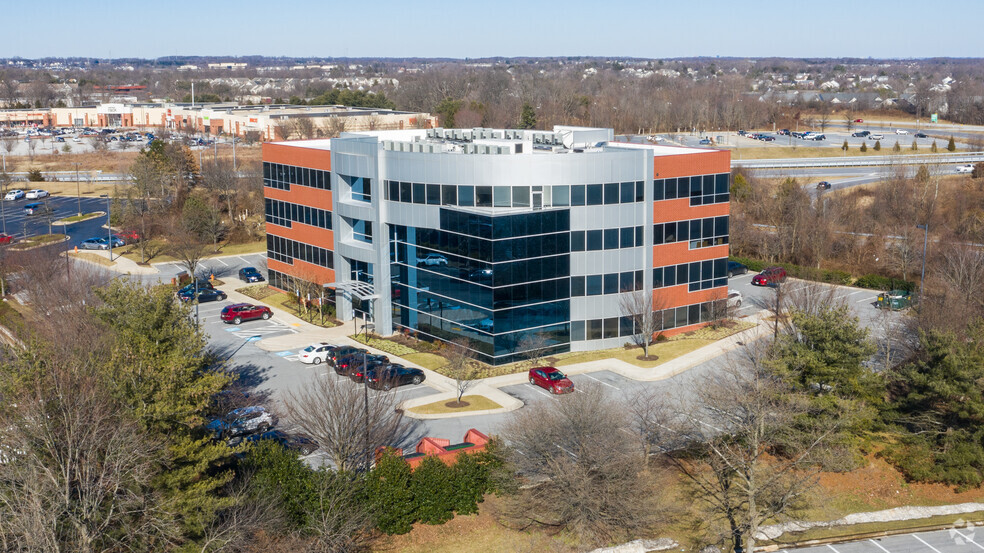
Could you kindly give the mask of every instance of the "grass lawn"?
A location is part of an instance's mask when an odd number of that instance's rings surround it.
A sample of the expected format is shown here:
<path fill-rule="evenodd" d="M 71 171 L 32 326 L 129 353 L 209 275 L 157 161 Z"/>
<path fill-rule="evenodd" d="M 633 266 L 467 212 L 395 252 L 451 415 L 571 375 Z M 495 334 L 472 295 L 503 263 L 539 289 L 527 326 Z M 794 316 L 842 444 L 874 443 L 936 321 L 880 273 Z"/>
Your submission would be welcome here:
<path fill-rule="evenodd" d="M 220 244 L 218 253 L 210 251 L 202 259 L 220 256 L 237 255 L 256 253 L 265 253 L 267 246 L 265 240 L 240 244 Z M 159 263 L 180 261 L 180 260 L 163 252 L 166 248 L 163 244 L 155 240 L 150 240 L 151 246 L 145 249 L 148 257 L 147 262 Z M 123 256 L 137 262 L 141 262 L 140 244 L 130 244 L 125 246 Z"/>
<path fill-rule="evenodd" d="M 90 262 L 109 267 L 116 265 L 116 261 L 111 261 L 107 258 L 94 253 L 84 252 L 79 252 L 77 253 L 70 253 L 71 256 Z"/>
<path fill-rule="evenodd" d="M 888 137 L 881 141 L 881 150 L 876 152 L 873 148 L 874 142 L 868 141 L 866 152 L 860 152 L 860 142 L 849 142 L 849 149 L 846 154 L 839 148 L 803 146 L 791 147 L 748 147 L 726 148 L 731 150 L 735 161 L 758 159 L 815 158 L 840 158 L 844 157 L 859 158 L 874 156 L 903 155 L 920 155 L 931 154 L 929 145 L 920 144 L 917 151 L 910 150 L 912 138 L 899 137 L 900 152 L 892 152 L 895 141 Z M 946 141 L 937 140 L 938 153 L 946 153 Z"/>
<path fill-rule="evenodd" d="M 89 213 L 84 213 L 80 215 L 76 215 L 57 220 L 52 224 L 69 223 L 73 223 L 82 221 L 101 216 L 105 213 L 103 212 L 93 212 Z"/>
<path fill-rule="evenodd" d="M 32 236 L 24 239 L 10 246 L 11 249 L 19 250 L 28 249 L 37 246 L 54 242 L 64 241 L 66 236 L 65 234 L 48 234 Z"/>
<path fill-rule="evenodd" d="M 560 367 L 597 360 L 618 359 L 643 368 L 651 368 L 659 365 L 739 332 L 753 327 L 753 323 L 738 321 L 732 326 L 715 328 L 706 327 L 670 338 L 666 341 L 650 345 L 650 356 L 656 359 L 642 360 L 643 348 L 616 348 L 604 350 L 558 354 L 543 359 L 543 364 Z M 371 338 L 368 345 L 403 358 L 421 366 L 445 375 L 443 368 L 447 363 L 445 358 L 437 354 L 417 351 L 410 347 L 385 338 Z M 499 366 L 479 365 L 473 375 L 475 379 L 525 372 L 528 367 L 528 361 Z M 359 342 L 364 341 L 360 335 Z"/>
<path fill-rule="evenodd" d="M 502 408 L 502 406 L 495 402 L 483 396 L 475 395 L 467 395 L 462 397 L 462 401 L 470 404 L 459 408 L 449 407 L 445 404 L 455 401 L 447 399 L 409 409 L 413 413 L 425 415 L 430 414 L 457 413 L 472 411 L 477 411 Z"/>

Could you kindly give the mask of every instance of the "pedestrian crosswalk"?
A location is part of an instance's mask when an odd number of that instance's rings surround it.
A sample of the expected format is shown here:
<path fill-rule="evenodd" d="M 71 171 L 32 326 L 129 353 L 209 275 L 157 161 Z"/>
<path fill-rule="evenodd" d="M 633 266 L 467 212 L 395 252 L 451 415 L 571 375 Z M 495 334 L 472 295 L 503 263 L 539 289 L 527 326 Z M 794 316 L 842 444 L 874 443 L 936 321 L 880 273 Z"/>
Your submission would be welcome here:
<path fill-rule="evenodd" d="M 296 334 L 298 330 L 284 323 L 271 319 L 264 321 L 259 321 L 252 323 L 245 327 L 235 326 L 224 329 L 239 338 L 254 341 L 268 335 L 282 333 Z"/>

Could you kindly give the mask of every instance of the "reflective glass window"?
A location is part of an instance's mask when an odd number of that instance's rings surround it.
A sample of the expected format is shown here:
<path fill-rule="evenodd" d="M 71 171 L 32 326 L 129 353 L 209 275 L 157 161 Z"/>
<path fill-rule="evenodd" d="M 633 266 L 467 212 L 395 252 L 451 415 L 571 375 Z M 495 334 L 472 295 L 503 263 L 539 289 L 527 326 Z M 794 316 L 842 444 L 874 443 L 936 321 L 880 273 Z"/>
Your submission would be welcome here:
<path fill-rule="evenodd" d="M 591 184 L 586 186 L 586 205 L 590 206 L 603 204 L 603 184 Z"/>

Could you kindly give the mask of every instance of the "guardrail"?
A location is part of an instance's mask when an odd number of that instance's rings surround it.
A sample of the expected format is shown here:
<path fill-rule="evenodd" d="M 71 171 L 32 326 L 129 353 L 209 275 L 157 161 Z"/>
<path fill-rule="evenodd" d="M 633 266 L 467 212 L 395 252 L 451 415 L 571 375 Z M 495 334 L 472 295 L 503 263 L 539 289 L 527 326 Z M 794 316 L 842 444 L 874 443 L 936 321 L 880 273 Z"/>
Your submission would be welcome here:
<path fill-rule="evenodd" d="M 873 156 L 861 158 L 812 158 L 778 159 L 732 160 L 731 167 L 752 168 L 801 168 L 824 167 L 846 167 L 935 164 L 946 163 L 975 163 L 984 161 L 984 152 L 967 152 L 963 153 L 933 154 L 929 155 L 903 155 Z"/>

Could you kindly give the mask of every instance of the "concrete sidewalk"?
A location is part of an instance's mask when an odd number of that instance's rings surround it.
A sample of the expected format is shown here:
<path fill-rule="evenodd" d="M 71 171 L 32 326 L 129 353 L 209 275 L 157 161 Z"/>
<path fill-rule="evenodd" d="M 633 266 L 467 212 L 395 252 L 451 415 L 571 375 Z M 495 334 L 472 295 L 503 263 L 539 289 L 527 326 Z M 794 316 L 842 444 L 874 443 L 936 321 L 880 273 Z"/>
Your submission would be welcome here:
<path fill-rule="evenodd" d="M 142 265 L 135 261 L 117 254 L 113 253 L 112 261 L 115 265 L 107 266 L 75 255 L 71 256 L 77 261 L 82 262 L 114 272 L 121 274 L 134 275 L 159 274 L 159 270 L 150 265 Z M 109 260 L 110 251 L 106 250 L 71 250 L 70 254 L 79 253 L 83 253 L 96 255 Z"/>

